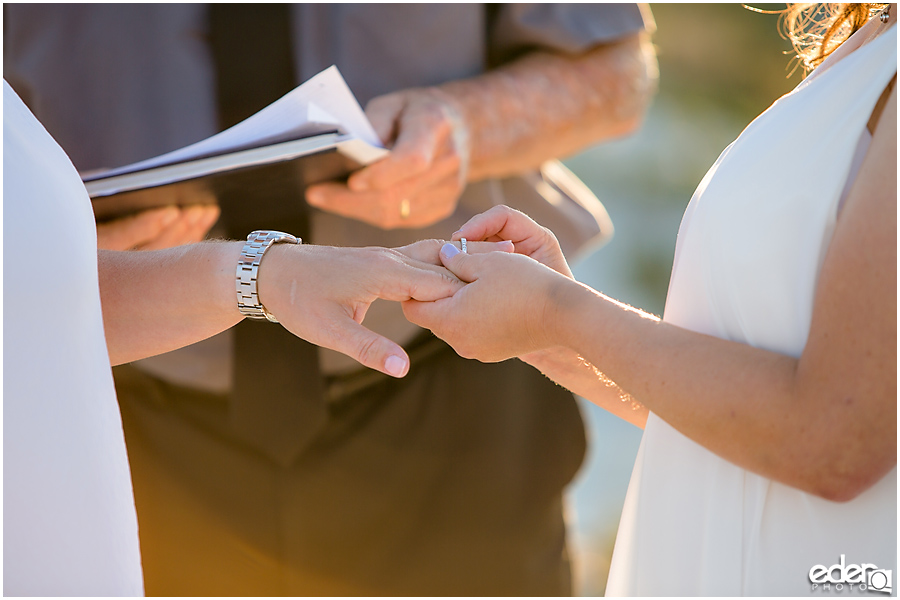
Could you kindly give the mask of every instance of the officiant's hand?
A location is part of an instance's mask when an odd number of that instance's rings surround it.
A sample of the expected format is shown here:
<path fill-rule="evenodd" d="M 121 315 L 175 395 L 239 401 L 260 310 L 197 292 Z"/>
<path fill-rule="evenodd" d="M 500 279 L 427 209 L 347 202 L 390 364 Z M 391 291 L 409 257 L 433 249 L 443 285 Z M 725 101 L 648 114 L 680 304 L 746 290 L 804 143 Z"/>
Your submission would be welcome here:
<path fill-rule="evenodd" d="M 466 181 L 468 150 L 466 128 L 453 101 L 447 94 L 436 88 L 423 88 L 402 91 L 375 98 L 367 106 L 366 113 L 376 131 L 392 152 L 389 156 L 353 174 L 346 184 L 332 182 L 311 186 L 307 191 L 307 200 L 312 206 L 346 217 L 362 221 L 383 229 L 424 227 L 449 217 L 455 210 Z"/>
<path fill-rule="evenodd" d="M 195 205 L 184 208 L 170 206 L 144 211 L 130 216 L 97 224 L 97 241 L 99 250 L 157 250 L 201 241 L 218 219 L 220 210 L 216 205 Z"/>

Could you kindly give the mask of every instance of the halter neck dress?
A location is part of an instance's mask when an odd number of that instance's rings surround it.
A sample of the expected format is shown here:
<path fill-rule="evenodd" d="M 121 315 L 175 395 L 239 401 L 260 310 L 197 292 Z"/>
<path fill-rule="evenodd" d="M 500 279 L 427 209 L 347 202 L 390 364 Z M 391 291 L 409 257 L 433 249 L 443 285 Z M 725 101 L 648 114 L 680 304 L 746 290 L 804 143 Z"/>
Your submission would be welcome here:
<path fill-rule="evenodd" d="M 816 282 L 836 224 L 842 194 L 851 175 L 857 147 L 874 106 L 897 70 L 896 25 L 806 80 L 753 121 L 723 153 L 702 180 L 684 213 L 663 320 L 684 328 L 799 358 L 809 335 Z M 896 572 L 897 531 L 896 468 L 851 502 L 833 503 L 742 469 L 697 444 L 650 413 L 626 497 L 610 571 L 607 595 L 827 595 L 841 592 L 814 588 L 808 576 L 813 565 L 868 564 Z"/>

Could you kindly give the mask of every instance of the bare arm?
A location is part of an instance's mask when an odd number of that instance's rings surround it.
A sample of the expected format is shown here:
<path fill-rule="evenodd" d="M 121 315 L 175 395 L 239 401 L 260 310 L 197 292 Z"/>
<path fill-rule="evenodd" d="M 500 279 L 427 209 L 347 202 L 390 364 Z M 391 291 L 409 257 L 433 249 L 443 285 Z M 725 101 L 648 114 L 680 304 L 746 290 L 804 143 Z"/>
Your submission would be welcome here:
<path fill-rule="evenodd" d="M 644 427 L 649 410 L 573 349 L 562 346 L 557 346 L 518 355 L 520 359 L 529 364 L 574 393 L 589 399 L 610 412 L 639 427 Z M 496 242 L 507 240 L 514 243 L 515 252 L 529 257 L 570 279 L 574 278 L 553 232 L 513 209 L 503 206 L 498 206 L 472 218 L 458 231 L 451 236 L 454 241 L 466 236 L 472 239 L 485 239 Z"/>
<path fill-rule="evenodd" d="M 406 303 L 404 309 L 412 321 L 435 330 L 463 355 L 491 361 L 543 351 L 541 366 L 551 377 L 608 407 L 614 396 L 589 380 L 589 372 L 578 368 L 574 356 L 585 357 L 642 404 L 690 438 L 733 463 L 770 478 L 834 501 L 850 500 L 872 485 L 896 465 L 897 422 L 896 353 L 897 269 L 896 94 L 894 90 L 837 225 L 819 279 L 808 342 L 799 359 L 682 329 L 619 303 L 523 255 L 442 256 L 444 264 L 469 284 L 451 298 L 429 303 Z"/>
<path fill-rule="evenodd" d="M 514 174 L 539 165 L 550 158 L 566 157 L 592 144 L 631 133 L 639 126 L 655 90 L 658 76 L 655 55 L 647 34 L 640 33 L 611 44 L 601 45 L 577 57 L 538 51 L 477 78 L 448 83 L 441 87 L 457 105 L 468 128 L 470 143 L 469 181 Z"/>
<path fill-rule="evenodd" d="M 107 344 L 112 365 L 119 364 L 169 351 L 209 337 L 234 325 L 244 317 L 237 310 L 234 288 L 234 272 L 242 246 L 241 242 L 211 242 L 154 251 L 136 252 L 99 250 L 98 257 L 101 296 Z"/>
<path fill-rule="evenodd" d="M 897 419 L 896 354 L 897 269 L 896 90 L 887 106 L 864 163 L 840 217 L 820 275 L 809 338 L 800 360 L 686 331 L 638 314 L 623 311 L 593 292 L 583 288 L 575 294 L 579 323 L 568 323 L 568 340 L 632 394 L 681 432 L 730 461 L 767 476 L 833 500 L 849 500 L 868 488 L 896 464 Z M 605 334 L 591 339 L 584 332 L 594 330 Z"/>
<path fill-rule="evenodd" d="M 640 428 L 644 427 L 649 413 L 648 409 L 632 395 L 623 389 L 613 380 L 576 351 L 566 347 L 555 347 L 524 355 L 519 358 L 565 388 L 603 408 L 612 414 Z"/>
<path fill-rule="evenodd" d="M 379 248 L 340 248 L 278 244 L 268 250 L 259 268 L 258 287 L 260 300 L 289 331 L 313 343 L 343 352 L 367 366 L 397 377 L 405 375 L 409 366 L 407 355 L 400 346 L 360 325 L 371 302 L 376 298 L 395 300 L 438 298 L 452 294 L 462 284 L 443 268 L 413 259 L 425 243 L 394 250 Z M 214 335 L 243 319 L 236 306 L 235 271 L 243 242 L 209 242 L 155 251 L 139 252 L 99 251 L 100 288 L 106 338 L 111 364 L 118 364 L 169 351 Z M 259 326 L 280 326 L 266 323 Z"/>

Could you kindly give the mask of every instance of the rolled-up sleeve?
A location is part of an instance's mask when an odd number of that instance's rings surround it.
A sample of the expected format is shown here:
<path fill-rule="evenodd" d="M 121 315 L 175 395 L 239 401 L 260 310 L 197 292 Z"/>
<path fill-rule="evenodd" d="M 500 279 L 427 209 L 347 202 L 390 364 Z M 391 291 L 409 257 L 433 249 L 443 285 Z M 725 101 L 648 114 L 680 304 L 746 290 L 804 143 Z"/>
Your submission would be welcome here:
<path fill-rule="evenodd" d="M 610 43 L 641 31 L 654 31 L 655 25 L 648 6 L 635 4 L 542 4 L 500 4 L 490 22 L 489 35 L 491 62 L 501 62 L 533 49 L 548 49 L 571 54 L 582 53 L 599 44 Z"/>

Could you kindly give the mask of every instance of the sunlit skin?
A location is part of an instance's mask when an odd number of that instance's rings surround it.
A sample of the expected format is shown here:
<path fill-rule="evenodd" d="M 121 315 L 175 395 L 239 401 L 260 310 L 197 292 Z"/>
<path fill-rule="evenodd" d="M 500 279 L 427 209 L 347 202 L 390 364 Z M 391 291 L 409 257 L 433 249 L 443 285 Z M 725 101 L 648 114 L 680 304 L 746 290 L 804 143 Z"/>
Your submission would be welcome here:
<path fill-rule="evenodd" d="M 201 241 L 218 219 L 220 212 L 219 206 L 199 204 L 182 208 L 171 206 L 145 211 L 126 217 L 97 224 L 98 248 L 106 250 L 157 250 Z"/>
<path fill-rule="evenodd" d="M 372 125 L 392 152 L 388 157 L 353 174 L 346 183 L 326 183 L 308 188 L 307 201 L 315 207 L 385 229 L 425 227 L 452 215 L 465 184 L 491 177 L 508 176 L 535 167 L 552 158 L 568 156 L 592 144 L 636 130 L 657 84 L 656 56 L 645 34 L 635 34 L 615 43 L 603 45 L 576 56 L 537 51 L 483 75 L 434 87 L 403 90 L 373 99 L 365 109 Z"/>
<path fill-rule="evenodd" d="M 610 298 L 573 280 L 554 236 L 519 212 L 499 206 L 473 218 L 453 235 L 453 239 L 513 241 L 517 254 L 490 253 L 473 257 L 447 248 L 440 253 L 441 262 L 467 284 L 451 298 L 429 302 L 405 301 L 404 312 L 412 322 L 432 330 L 465 357 L 494 362 L 518 356 L 569 389 L 641 427 L 649 409 L 690 438 L 741 467 L 830 500 L 848 501 L 870 487 L 896 465 L 897 159 L 896 89 L 892 90 L 859 173 L 843 207 L 819 277 L 808 341 L 801 357 L 795 358 L 682 329 Z"/>
<path fill-rule="evenodd" d="M 442 241 L 427 240 L 396 249 L 374 248 L 340 248 L 323 246 L 278 244 L 271 247 L 261 262 L 258 278 L 259 300 L 289 331 L 313 343 L 345 353 L 366 366 L 400 378 L 409 370 L 409 358 L 400 345 L 360 325 L 368 308 L 377 297 L 395 301 L 414 299 L 426 301 L 453 295 L 463 284 L 441 265 L 437 257 Z M 106 338 L 111 364 L 116 365 L 165 352 L 205 339 L 236 324 L 243 318 L 236 305 L 235 272 L 243 242 L 208 242 L 149 252 L 99 251 L 100 288 Z M 510 242 L 494 243 L 474 243 L 469 246 L 471 252 L 512 251 Z"/>

